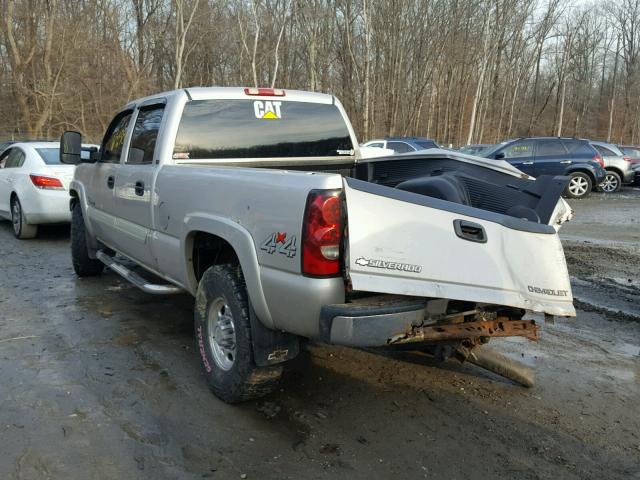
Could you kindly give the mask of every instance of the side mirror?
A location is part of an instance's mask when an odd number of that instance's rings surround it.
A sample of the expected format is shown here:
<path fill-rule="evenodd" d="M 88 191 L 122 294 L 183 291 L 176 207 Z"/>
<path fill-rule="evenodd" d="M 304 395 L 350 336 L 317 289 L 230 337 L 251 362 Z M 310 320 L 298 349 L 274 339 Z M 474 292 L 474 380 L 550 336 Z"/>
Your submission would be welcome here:
<path fill-rule="evenodd" d="M 60 162 L 66 164 L 79 164 L 81 160 L 81 148 L 82 137 L 80 133 L 76 131 L 65 131 L 62 135 L 60 141 Z"/>
<path fill-rule="evenodd" d="M 504 152 L 499 152 L 494 155 L 494 159 L 499 160 L 506 158 Z"/>

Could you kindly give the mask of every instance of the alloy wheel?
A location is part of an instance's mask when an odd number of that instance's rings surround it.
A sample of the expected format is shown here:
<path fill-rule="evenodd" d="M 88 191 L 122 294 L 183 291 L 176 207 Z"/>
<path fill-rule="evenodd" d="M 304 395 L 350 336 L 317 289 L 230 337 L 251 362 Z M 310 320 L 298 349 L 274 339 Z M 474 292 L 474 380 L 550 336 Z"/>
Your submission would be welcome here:
<path fill-rule="evenodd" d="M 604 181 L 600 184 L 600 187 L 604 192 L 609 193 L 615 192 L 618 189 L 619 185 L 618 180 L 614 175 L 608 174 L 607 174 Z"/>
<path fill-rule="evenodd" d="M 582 196 L 587 193 L 588 185 L 588 181 L 584 178 L 580 176 L 576 176 L 571 179 L 569 183 L 569 190 L 573 195 L 578 196 Z"/>

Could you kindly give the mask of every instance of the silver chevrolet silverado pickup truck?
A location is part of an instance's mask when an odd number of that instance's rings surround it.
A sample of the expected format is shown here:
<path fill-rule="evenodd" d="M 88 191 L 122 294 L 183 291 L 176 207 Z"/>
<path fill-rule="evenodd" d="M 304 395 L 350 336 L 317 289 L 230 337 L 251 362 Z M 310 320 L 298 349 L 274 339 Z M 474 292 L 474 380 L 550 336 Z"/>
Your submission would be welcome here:
<path fill-rule="evenodd" d="M 561 197 L 567 177 L 529 177 L 503 161 L 487 160 L 440 149 L 362 160 L 354 132 L 339 101 L 332 95 L 286 90 L 254 88 L 186 88 L 132 101 L 117 113 L 108 127 L 100 148 L 89 160 L 80 158 L 81 134 L 66 131 L 61 138 L 61 161 L 78 165 L 70 190 L 72 218 L 72 263 L 78 276 L 100 275 L 105 265 L 150 294 L 191 293 L 195 298 L 195 337 L 204 372 L 212 391 L 226 402 L 238 402 L 268 393 L 276 386 L 284 362 L 296 356 L 302 339 L 357 347 L 410 346 L 442 356 L 470 357 L 492 337 L 520 336 L 535 340 L 539 326 L 523 317 L 526 310 L 564 316 L 575 315 L 566 265 L 557 230 L 573 213 Z"/>

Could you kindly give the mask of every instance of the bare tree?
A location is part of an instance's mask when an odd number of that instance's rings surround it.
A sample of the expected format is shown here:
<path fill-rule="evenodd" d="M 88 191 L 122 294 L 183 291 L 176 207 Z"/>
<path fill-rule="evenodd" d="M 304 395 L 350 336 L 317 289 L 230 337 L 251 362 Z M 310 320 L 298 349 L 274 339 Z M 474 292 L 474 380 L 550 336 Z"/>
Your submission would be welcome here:
<path fill-rule="evenodd" d="M 175 88 L 181 87 L 182 83 L 183 64 L 185 59 L 185 51 L 186 39 L 194 19 L 200 0 L 185 0 L 173 0 L 175 11 L 175 53 L 174 57 L 175 61 L 175 74 L 173 86 Z"/>

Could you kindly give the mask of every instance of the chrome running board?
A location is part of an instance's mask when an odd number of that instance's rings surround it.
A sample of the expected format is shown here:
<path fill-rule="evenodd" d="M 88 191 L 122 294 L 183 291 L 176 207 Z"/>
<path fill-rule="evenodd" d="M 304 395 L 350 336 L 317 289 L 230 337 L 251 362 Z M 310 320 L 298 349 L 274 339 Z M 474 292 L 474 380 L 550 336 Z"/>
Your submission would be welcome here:
<path fill-rule="evenodd" d="M 123 265 L 119 263 L 111 256 L 100 250 L 96 252 L 96 257 L 109 268 L 143 291 L 150 294 L 161 295 L 183 293 L 183 289 L 174 285 L 166 284 L 153 284 Z"/>

